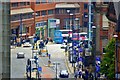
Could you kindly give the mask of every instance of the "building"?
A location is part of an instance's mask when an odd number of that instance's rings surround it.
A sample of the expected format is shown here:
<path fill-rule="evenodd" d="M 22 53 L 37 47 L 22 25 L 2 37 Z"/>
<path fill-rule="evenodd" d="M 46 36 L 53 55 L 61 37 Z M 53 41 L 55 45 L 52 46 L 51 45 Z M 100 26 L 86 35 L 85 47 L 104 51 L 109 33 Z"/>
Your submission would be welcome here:
<path fill-rule="evenodd" d="M 52 37 L 53 39 L 53 33 L 55 29 L 71 29 L 72 22 L 73 20 L 73 25 L 77 32 L 79 29 L 79 32 L 83 31 L 87 31 L 88 23 L 88 3 L 86 2 L 76 2 L 72 3 L 66 2 L 51 2 L 48 0 L 33 2 L 29 0 L 25 0 L 23 3 L 23 0 L 20 0 L 16 2 L 13 1 L 15 0 L 11 0 L 11 29 L 14 39 L 14 36 L 17 36 L 19 38 L 21 36 L 25 38 L 25 37 L 32 36 L 36 33 L 41 38 Z M 71 15 L 72 14 L 74 15 Z"/>

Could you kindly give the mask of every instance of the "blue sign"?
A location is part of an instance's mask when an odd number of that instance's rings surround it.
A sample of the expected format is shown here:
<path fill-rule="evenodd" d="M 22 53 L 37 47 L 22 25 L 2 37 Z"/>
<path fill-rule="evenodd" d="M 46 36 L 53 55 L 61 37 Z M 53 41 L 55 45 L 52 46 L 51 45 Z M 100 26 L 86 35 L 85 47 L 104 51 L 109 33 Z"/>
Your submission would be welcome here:
<path fill-rule="evenodd" d="M 42 68 L 40 67 L 38 67 L 38 71 L 42 71 Z"/>

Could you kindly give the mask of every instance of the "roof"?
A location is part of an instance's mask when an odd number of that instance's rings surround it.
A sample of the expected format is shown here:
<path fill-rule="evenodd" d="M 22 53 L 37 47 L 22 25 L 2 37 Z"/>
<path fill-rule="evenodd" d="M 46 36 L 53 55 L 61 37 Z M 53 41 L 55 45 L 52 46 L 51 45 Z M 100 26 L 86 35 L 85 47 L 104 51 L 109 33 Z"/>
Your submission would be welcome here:
<path fill-rule="evenodd" d="M 11 10 L 11 15 L 19 14 L 23 13 L 27 13 L 34 12 L 31 8 L 21 8 L 23 9 L 19 9 Z"/>
<path fill-rule="evenodd" d="M 58 4 L 56 4 L 55 8 L 79 8 L 80 6 L 80 5 L 76 3 L 72 4 L 62 3 Z"/>

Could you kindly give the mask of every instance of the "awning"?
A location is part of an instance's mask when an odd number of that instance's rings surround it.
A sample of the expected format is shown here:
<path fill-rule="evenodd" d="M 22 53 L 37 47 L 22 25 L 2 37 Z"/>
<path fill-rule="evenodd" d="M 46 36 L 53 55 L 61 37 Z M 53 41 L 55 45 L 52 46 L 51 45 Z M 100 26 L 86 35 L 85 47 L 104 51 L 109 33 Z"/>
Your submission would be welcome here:
<path fill-rule="evenodd" d="M 80 5 L 76 3 L 74 4 L 60 3 L 62 4 L 56 4 L 55 8 L 79 8 L 80 6 Z"/>
<path fill-rule="evenodd" d="M 34 12 L 31 8 L 21 8 L 23 9 L 19 9 L 11 10 L 11 15 L 19 14 L 23 13 L 27 13 Z"/>

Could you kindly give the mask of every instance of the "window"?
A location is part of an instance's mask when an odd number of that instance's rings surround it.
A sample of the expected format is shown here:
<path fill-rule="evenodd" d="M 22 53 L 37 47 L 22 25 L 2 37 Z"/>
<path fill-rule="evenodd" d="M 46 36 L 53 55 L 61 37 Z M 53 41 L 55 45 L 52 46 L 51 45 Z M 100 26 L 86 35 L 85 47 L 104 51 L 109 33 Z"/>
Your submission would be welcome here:
<path fill-rule="evenodd" d="M 48 15 L 53 14 L 53 10 L 48 10 Z"/>
<path fill-rule="evenodd" d="M 54 2 L 54 0 L 48 0 L 48 3 L 50 3 Z"/>
<path fill-rule="evenodd" d="M 45 0 L 41 0 L 41 3 L 47 3 L 47 1 Z"/>
<path fill-rule="evenodd" d="M 87 9 L 88 8 L 88 4 L 86 2 L 84 5 L 84 9 Z"/>
<path fill-rule="evenodd" d="M 12 21 L 20 20 L 19 19 L 19 15 L 18 14 L 16 15 L 12 15 L 11 20 Z"/>
<path fill-rule="evenodd" d="M 26 2 L 20 2 L 20 6 L 25 6 L 26 4 Z"/>
<path fill-rule="evenodd" d="M 11 6 L 14 7 L 18 7 L 18 3 L 12 3 Z"/>
<path fill-rule="evenodd" d="M 33 17 L 32 13 L 28 13 L 28 18 L 32 18 Z"/>
<path fill-rule="evenodd" d="M 109 4 L 109 2 L 103 2 L 103 4 Z"/>
<path fill-rule="evenodd" d="M 84 22 L 84 27 L 87 27 L 88 26 L 88 22 Z"/>
<path fill-rule="evenodd" d="M 27 2 L 27 5 L 30 5 L 30 2 Z"/>
<path fill-rule="evenodd" d="M 40 4 L 40 0 L 36 0 L 36 4 Z"/>
<path fill-rule="evenodd" d="M 107 53 L 106 52 L 105 48 L 103 48 L 103 54 Z"/>
<path fill-rule="evenodd" d="M 87 18 L 88 17 L 88 13 L 86 12 L 84 12 L 84 17 Z"/>
<path fill-rule="evenodd" d="M 44 15 L 46 15 L 46 11 L 42 11 L 41 13 L 42 17 Z"/>
<path fill-rule="evenodd" d="M 40 16 L 40 11 L 35 12 L 38 14 L 35 16 Z"/>
<path fill-rule="evenodd" d="M 79 11 L 79 8 L 76 8 L 75 11 L 75 13 L 79 13 L 80 9 Z"/>

